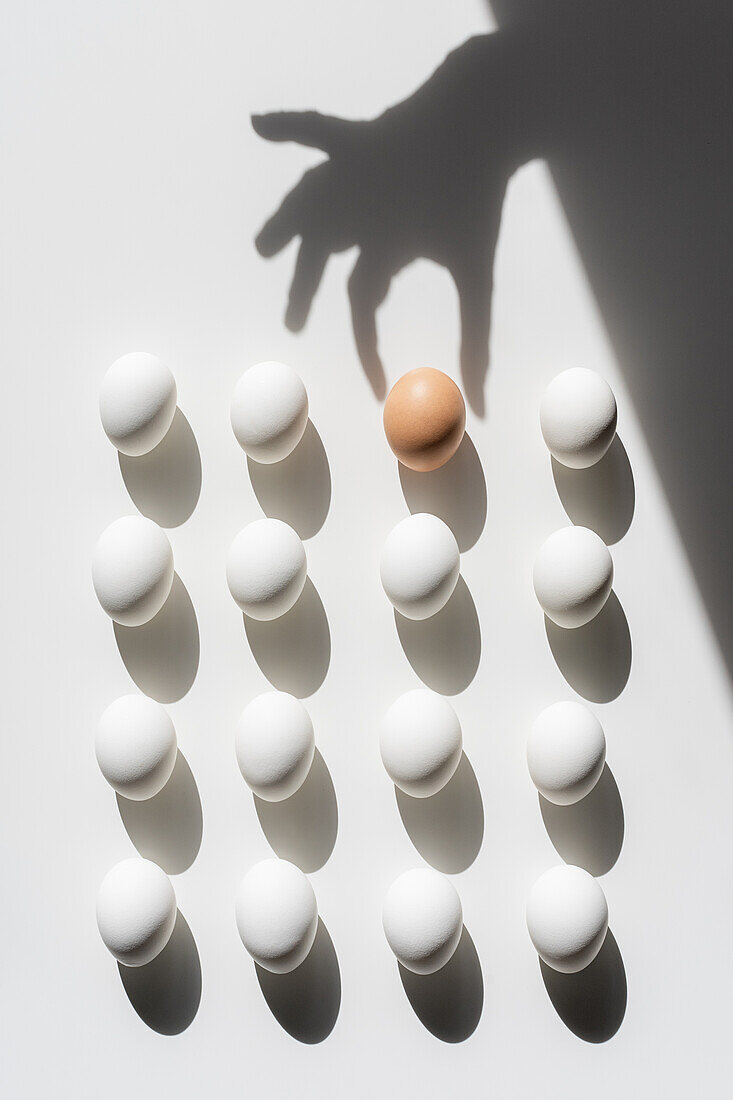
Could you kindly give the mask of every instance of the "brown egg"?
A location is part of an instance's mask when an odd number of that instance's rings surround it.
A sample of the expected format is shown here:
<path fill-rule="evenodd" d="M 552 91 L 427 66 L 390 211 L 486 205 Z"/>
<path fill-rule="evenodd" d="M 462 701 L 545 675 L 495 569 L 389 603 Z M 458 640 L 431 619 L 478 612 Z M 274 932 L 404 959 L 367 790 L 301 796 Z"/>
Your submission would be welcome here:
<path fill-rule="evenodd" d="M 459 388 L 445 373 L 432 368 L 419 368 L 406 373 L 395 384 L 386 398 L 383 420 L 386 437 L 390 447 L 401 463 L 413 470 L 423 472 L 431 471 L 443 465 L 454 455 L 463 437 L 465 428 L 465 404 Z"/>

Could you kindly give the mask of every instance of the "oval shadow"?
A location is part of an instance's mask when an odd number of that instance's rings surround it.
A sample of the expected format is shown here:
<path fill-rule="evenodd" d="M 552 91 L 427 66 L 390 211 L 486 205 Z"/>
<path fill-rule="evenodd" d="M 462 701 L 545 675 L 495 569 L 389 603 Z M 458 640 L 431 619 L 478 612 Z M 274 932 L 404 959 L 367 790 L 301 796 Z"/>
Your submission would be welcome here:
<path fill-rule="evenodd" d="M 445 1043 L 461 1043 L 476 1030 L 483 1010 L 484 989 L 481 965 L 472 939 L 465 925 L 458 946 L 447 964 L 433 975 L 418 975 L 398 963 L 400 978 L 407 997 L 416 1015 L 426 1029 Z"/>
<path fill-rule="evenodd" d="M 550 839 L 557 852 L 566 863 L 582 867 L 595 877 L 604 874 L 614 866 L 621 851 L 624 835 L 624 813 L 619 791 L 611 770 L 606 763 L 597 783 L 591 792 L 577 803 L 567 806 L 555 805 L 538 794 L 541 814 Z"/>
<path fill-rule="evenodd" d="M 329 511 L 331 496 L 331 479 L 329 463 L 321 438 L 311 420 L 309 418 L 302 438 L 295 450 L 282 461 L 268 465 L 247 459 L 250 480 L 257 499 L 266 516 L 279 519 L 289 524 L 302 539 L 310 538 L 321 529 Z"/>
<path fill-rule="evenodd" d="M 560 1019 L 579 1038 L 590 1043 L 605 1043 L 617 1033 L 624 1019 L 627 1002 L 627 983 L 624 965 L 615 937 L 609 929 L 598 955 L 585 969 L 575 974 L 559 973 L 540 960 L 540 969 L 547 993 Z"/>
<path fill-rule="evenodd" d="M 156 863 L 169 875 L 181 873 L 193 864 L 200 848 L 203 829 L 202 805 L 194 777 L 184 756 L 179 749 L 171 777 L 158 794 L 146 800 L 134 801 L 117 794 L 117 803 L 124 826 L 133 844 L 141 856 Z"/>
<path fill-rule="evenodd" d="M 170 428 L 163 440 L 151 451 L 141 456 L 118 455 L 121 475 L 130 496 L 140 512 L 163 527 L 170 528 L 178 527 L 192 515 L 200 495 L 202 476 L 200 452 L 193 432 L 185 415 L 177 408 Z"/>
<path fill-rule="evenodd" d="M 314 693 L 323 683 L 330 663 L 331 645 L 329 625 L 323 604 L 310 578 L 306 578 L 303 592 L 292 609 L 278 619 L 264 622 L 243 616 L 246 635 L 255 660 L 265 676 L 276 689 L 290 693 L 299 698 L 304 698 Z"/>
<path fill-rule="evenodd" d="M 129 627 L 114 623 L 114 633 L 120 655 L 132 679 L 142 692 L 163 704 L 180 700 L 190 689 L 195 679 L 198 668 L 200 647 L 197 619 L 189 594 L 179 576 L 175 574 L 168 599 L 156 616 L 147 623 L 137 627 Z"/>
<path fill-rule="evenodd" d="M 633 475 L 627 453 L 617 434 L 606 453 L 598 463 L 586 469 L 571 469 L 551 458 L 553 477 L 558 494 L 571 523 L 589 528 L 597 533 L 608 546 L 616 543 L 626 534 L 632 521 L 635 507 L 635 489 Z"/>
<path fill-rule="evenodd" d="M 313 946 L 303 963 L 289 974 L 274 974 L 255 963 L 257 978 L 264 997 L 271 1011 L 284 1030 L 301 1043 L 316 1044 L 325 1040 L 334 1028 L 340 1010 L 341 996 L 341 983 L 338 959 L 330 936 L 320 916 Z"/>
<path fill-rule="evenodd" d="M 256 812 L 262 829 L 272 849 L 280 858 L 288 860 L 307 873 L 320 869 L 328 860 L 335 845 L 338 828 L 338 806 L 332 779 L 321 753 L 316 749 L 311 769 L 301 787 L 291 797 L 279 802 L 269 802 L 253 795 Z"/>
<path fill-rule="evenodd" d="M 481 651 L 481 635 L 478 617 L 473 599 L 463 577 L 459 576 L 455 590 L 445 606 L 429 619 L 417 621 L 406 618 L 395 610 L 394 618 L 401 645 L 410 664 L 425 685 L 444 695 L 455 695 L 464 690 L 472 681 L 478 668 Z"/>
<path fill-rule="evenodd" d="M 147 1026 L 162 1035 L 176 1035 L 186 1030 L 196 1016 L 201 999 L 202 979 L 200 960 L 195 941 L 187 922 L 179 910 L 173 932 L 166 946 L 155 959 L 142 967 L 128 967 L 118 963 L 118 968 L 123 986 L 133 1008 Z"/>
<path fill-rule="evenodd" d="M 449 526 L 455 536 L 461 552 L 468 550 L 477 542 L 485 526 L 487 511 L 487 492 L 485 478 L 479 457 L 471 438 L 465 433 L 456 453 L 446 464 L 436 470 L 428 472 L 416 472 L 399 463 L 399 477 L 404 497 L 411 514 L 426 512 L 437 516 Z"/>
<path fill-rule="evenodd" d="M 545 617 L 545 629 L 549 645 L 556 663 L 568 684 L 585 699 L 599 703 L 609 702 L 617 697 L 625 687 L 630 674 L 632 655 L 632 644 L 627 619 L 616 594 L 612 590 L 604 607 L 590 623 L 576 629 L 563 629 Z"/>
<path fill-rule="evenodd" d="M 416 849 L 429 864 L 443 873 L 457 873 L 465 870 L 474 862 L 480 849 L 484 831 L 484 815 L 481 792 L 473 769 L 464 751 L 455 773 L 446 785 L 434 795 L 427 798 L 415 798 L 395 787 L 396 802 L 404 827 Z"/>

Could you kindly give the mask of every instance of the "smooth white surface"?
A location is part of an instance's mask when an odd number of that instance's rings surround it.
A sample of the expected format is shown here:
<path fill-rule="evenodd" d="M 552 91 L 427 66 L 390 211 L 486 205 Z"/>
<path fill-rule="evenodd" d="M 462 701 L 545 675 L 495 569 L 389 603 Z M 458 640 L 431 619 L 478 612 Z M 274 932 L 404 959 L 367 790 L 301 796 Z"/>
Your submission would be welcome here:
<path fill-rule="evenodd" d="M 94 547 L 92 558 L 92 577 L 95 591 L 101 607 L 114 621 L 124 626 L 135 627 L 145 624 L 161 610 L 170 593 L 174 572 L 174 560 L 170 543 L 164 531 L 150 519 L 137 515 L 123 516 L 111 524 L 101 534 Z"/>
<path fill-rule="evenodd" d="M 303 590 L 307 573 L 307 564 L 304 546 L 297 534 L 289 525 L 277 519 L 268 518 L 253 522 L 239 532 L 229 548 L 226 561 L 226 572 L 230 593 L 241 610 L 250 617 L 262 621 L 269 621 L 281 616 L 291 609 Z"/>
<path fill-rule="evenodd" d="M 409 619 L 423 620 L 435 614 L 445 605 L 455 589 L 460 569 L 460 554 L 454 535 L 445 523 L 436 516 L 425 513 L 420 513 L 407 517 L 394 527 L 385 541 L 380 562 L 380 573 L 384 591 L 396 610 Z"/>
<path fill-rule="evenodd" d="M 236 898 L 236 923 L 243 944 L 256 963 L 275 974 L 289 974 L 304 961 L 313 944 L 317 930 L 318 912 L 314 891 L 308 879 L 301 870 L 288 861 L 280 859 L 269 859 L 260 862 L 247 873 L 241 883 Z"/>
<path fill-rule="evenodd" d="M 266 360 L 249 368 L 237 382 L 231 400 L 230 417 L 235 437 L 245 452 L 258 463 L 270 464 L 280 461 L 289 455 L 301 440 L 308 418 L 308 398 L 303 382 L 295 370 L 287 364 Z"/>
<path fill-rule="evenodd" d="M 537 552 L 534 565 L 533 578 L 535 593 L 544 612 L 555 624 L 566 629 L 574 629 L 589 623 L 601 610 L 609 596 L 613 581 L 613 562 L 607 547 L 595 532 L 580 526 L 571 526 L 560 529 L 548 537 Z"/>
<path fill-rule="evenodd" d="M 383 539 L 407 512 L 396 463 L 384 440 L 380 413 L 354 355 L 345 286 L 353 255 L 333 257 L 306 330 L 294 337 L 281 324 L 295 250 L 266 264 L 250 244 L 260 225 L 304 169 L 322 159 L 315 151 L 264 145 L 246 127 L 249 110 L 310 106 L 356 118 L 376 114 L 423 82 L 452 47 L 489 27 L 484 0 L 342 2 L 252 5 L 231 0 L 38 4 L 9 0 L 3 14 L 0 206 L 6 291 L 0 295 L 0 337 L 7 374 L 0 419 L 12 467 L 5 467 L 3 524 L 5 725 L 2 835 L 4 971 L 0 1011 L 0 1082 L 4 1096 L 99 1100 L 151 1099 L 167 1091 L 182 1100 L 267 1093 L 276 1064 L 279 1093 L 340 1100 L 358 1065 L 357 1099 L 491 1095 L 522 1100 L 547 1094 L 548 1080 L 561 1081 L 564 1100 L 725 1095 L 729 1079 L 730 953 L 733 720 L 729 684 L 659 479 L 545 165 L 530 164 L 509 183 L 494 273 L 491 357 L 483 421 L 469 411 L 467 429 L 484 469 L 487 523 L 461 563 L 482 636 L 477 675 L 453 697 L 484 806 L 483 840 L 475 862 L 455 876 L 486 988 L 480 1022 L 466 1042 L 446 1045 L 426 1030 L 409 1004 L 381 928 L 381 901 L 394 878 L 419 861 L 380 761 L 376 731 L 392 700 L 421 683 L 400 643 L 377 570 Z M 105 705 L 134 688 L 90 585 L 89 552 L 103 526 L 133 509 L 114 453 L 99 425 L 97 397 L 103 367 L 131 347 L 153 347 L 174 369 L 202 458 L 202 493 L 193 517 L 169 536 L 198 621 L 201 660 L 191 692 L 167 705 L 198 788 L 205 824 L 194 864 L 172 881 L 200 955 L 203 996 L 192 1026 L 178 1036 L 159 1036 L 137 1015 L 97 934 L 94 909 L 97 886 L 112 863 L 136 853 L 93 755 L 94 730 Z M 231 392 L 245 364 L 269 357 L 298 365 L 332 469 L 331 506 L 323 528 L 307 543 L 310 573 L 328 617 L 332 646 L 328 675 L 306 701 L 338 798 L 339 828 L 332 856 L 311 878 L 338 957 L 343 993 L 336 1027 L 322 1044 L 302 1045 L 283 1029 L 267 1006 L 233 922 L 233 898 L 245 868 L 272 854 L 232 751 L 232 728 L 248 700 L 273 686 L 259 668 L 227 589 L 222 561 L 237 530 L 263 515 L 227 417 Z M 523 917 L 533 880 L 559 859 L 540 814 L 525 762 L 525 734 L 543 707 L 575 694 L 553 657 L 532 588 L 533 555 L 548 533 L 567 523 L 536 415 L 544 388 L 570 362 L 587 364 L 607 378 L 618 398 L 621 437 L 633 470 L 637 502 L 630 530 L 613 549 L 617 594 L 633 640 L 632 664 L 625 690 L 588 703 L 604 726 L 627 827 L 618 859 L 602 879 L 629 988 L 621 1027 L 608 1043 L 586 1044 L 566 1026 L 549 999 Z M 398 276 L 377 316 L 388 385 L 413 365 L 436 363 L 458 380 L 456 291 L 443 271 L 423 261 Z M 680 964 L 680 945 L 695 945 L 695 965 Z M 459 668 L 464 650 L 455 644 L 440 649 Z M 49 569 L 48 532 L 54 532 L 54 570 Z M 74 430 L 58 433 L 61 413 Z"/>
<path fill-rule="evenodd" d="M 306 709 L 300 701 L 287 692 L 266 692 L 258 696 L 247 705 L 239 719 L 235 733 L 235 749 L 238 764 L 243 777 L 254 793 L 267 801 L 278 802 L 291 796 L 300 788 L 308 773 L 314 757 L 315 745 L 313 725 Z"/>
<path fill-rule="evenodd" d="M 95 741 L 95 754 L 102 774 L 115 791 L 127 798 L 137 801 L 147 799 L 158 793 L 169 779 L 176 760 L 177 744 L 175 729 L 169 716 L 161 704 L 141 694 L 128 694 L 117 699 L 106 708 L 99 720 Z"/>
<path fill-rule="evenodd" d="M 531 940 L 542 959 L 555 970 L 567 974 L 577 973 L 591 963 L 601 949 L 608 927 L 608 907 L 601 885 L 583 868 L 562 864 L 547 870 L 533 886 L 527 902 L 527 925 Z"/>
<path fill-rule="evenodd" d="M 586 796 L 596 784 L 604 767 L 606 752 L 606 741 L 601 724 L 587 707 L 576 701 L 564 701 L 553 704 L 541 712 L 533 724 L 527 742 L 527 762 L 532 781 L 543 796 L 557 805 L 571 805 Z"/>
<path fill-rule="evenodd" d="M 114 957 L 126 966 L 139 967 L 151 962 L 163 949 L 170 939 L 176 920 L 176 896 L 170 880 L 156 864 L 148 860 L 131 857 L 115 865 L 104 877 L 97 896 L 97 924 L 103 942 Z"/>
<path fill-rule="evenodd" d="M 462 749 L 462 730 L 455 711 L 445 698 L 427 689 L 415 689 L 400 696 L 389 708 L 382 722 L 380 737 L 380 752 L 385 769 L 395 785 L 411 796 L 422 798 L 431 796 L 439 791 L 453 776 L 460 760 Z"/>
<path fill-rule="evenodd" d="M 414 973 L 422 975 L 433 974 L 447 964 L 458 946 L 463 926 L 463 917 L 460 899 L 455 888 L 447 878 L 431 868 L 421 867 L 403 873 L 390 887 L 385 898 L 382 915 L 384 931 L 389 945 L 399 962 Z"/>
<path fill-rule="evenodd" d="M 177 390 L 175 380 L 169 368 L 156 356 L 146 353 L 128 353 L 118 359 L 110 366 L 101 382 L 99 400 L 102 425 L 109 439 L 121 453 L 131 456 L 139 456 L 147 453 L 161 442 L 171 425 L 176 408 Z"/>
<path fill-rule="evenodd" d="M 540 420 L 543 437 L 548 448 L 554 457 L 565 466 L 576 469 L 588 468 L 600 460 L 609 448 L 616 430 L 617 416 L 616 402 L 610 386 L 599 374 L 586 368 L 571 368 L 554 377 L 543 395 L 540 407 Z"/>

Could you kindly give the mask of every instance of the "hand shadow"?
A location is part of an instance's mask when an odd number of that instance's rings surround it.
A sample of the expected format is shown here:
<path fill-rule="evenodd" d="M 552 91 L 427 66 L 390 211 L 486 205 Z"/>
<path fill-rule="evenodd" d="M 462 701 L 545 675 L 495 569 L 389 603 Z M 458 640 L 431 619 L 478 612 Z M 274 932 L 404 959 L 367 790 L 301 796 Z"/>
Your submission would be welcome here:
<path fill-rule="evenodd" d="M 595 877 L 605 874 L 614 866 L 620 854 L 624 836 L 624 813 L 619 791 L 611 770 L 606 763 L 597 784 L 584 798 L 569 806 L 556 805 L 539 795 L 540 811 L 550 839 L 557 852 L 566 863 L 582 867 Z"/>
<path fill-rule="evenodd" d="M 271 1011 L 285 1031 L 301 1043 L 313 1045 L 324 1041 L 332 1031 L 339 1014 L 341 999 L 341 983 L 338 959 L 330 936 L 320 916 L 315 939 L 307 958 L 295 970 L 286 974 L 274 974 L 255 963 L 255 970 L 262 993 Z"/>
<path fill-rule="evenodd" d="M 185 758 L 179 749 L 171 776 L 160 792 L 151 798 L 138 801 L 128 799 L 116 794 L 119 812 L 128 835 L 140 855 L 156 863 L 169 875 L 178 874 L 188 869 L 195 860 L 201 844 L 203 828 L 202 806 L 195 779 Z"/>
<path fill-rule="evenodd" d="M 456 772 L 444 787 L 433 796 L 426 798 L 411 797 L 395 786 L 395 795 L 399 813 L 406 831 L 418 851 L 431 866 L 444 873 L 458 873 L 468 868 L 476 859 L 483 839 L 484 827 L 484 814 L 481 794 L 474 771 L 466 755 L 462 753 Z"/>
<path fill-rule="evenodd" d="M 320 869 L 328 860 L 335 845 L 338 828 L 338 806 L 332 779 L 321 753 L 316 749 L 310 771 L 300 788 L 288 798 L 274 804 L 253 795 L 256 812 L 263 831 L 271 847 L 278 856 L 294 864 L 307 874 Z"/>
<path fill-rule="evenodd" d="M 604 1043 L 614 1036 L 622 1024 L 627 1004 L 627 982 L 623 959 L 610 928 L 598 955 L 586 968 L 575 974 L 559 973 L 539 959 L 542 978 L 549 997 L 559 1017 L 571 1031 L 584 1041 L 591 1043 Z"/>
<path fill-rule="evenodd" d="M 201 998 L 202 980 L 200 960 L 196 944 L 188 924 L 179 909 L 173 932 L 165 948 L 150 962 L 140 967 L 130 967 L 117 963 L 123 986 L 133 1008 L 148 1027 L 162 1035 L 176 1035 L 186 1030 L 196 1016 Z"/>
<path fill-rule="evenodd" d="M 176 572 L 168 598 L 162 608 L 149 622 L 137 627 L 130 627 L 114 623 L 114 633 L 120 655 L 132 679 L 143 693 L 162 703 L 176 702 L 188 693 L 195 679 L 198 668 L 200 648 L 198 625 L 194 608 L 184 584 Z"/>
<path fill-rule="evenodd" d="M 426 1029 L 445 1043 L 461 1043 L 471 1036 L 477 1027 L 483 1010 L 484 988 L 480 962 L 472 939 L 464 924 L 460 941 L 451 959 L 437 973 L 419 976 L 398 963 L 400 978 L 407 997 L 416 1015 Z"/>
<path fill-rule="evenodd" d="M 185 415 L 177 407 L 171 426 L 163 439 L 152 451 L 140 456 L 133 457 L 119 453 L 120 472 L 131 498 L 141 513 L 165 528 L 178 527 L 192 515 L 199 498 L 202 479 L 201 459 L 195 436 Z"/>

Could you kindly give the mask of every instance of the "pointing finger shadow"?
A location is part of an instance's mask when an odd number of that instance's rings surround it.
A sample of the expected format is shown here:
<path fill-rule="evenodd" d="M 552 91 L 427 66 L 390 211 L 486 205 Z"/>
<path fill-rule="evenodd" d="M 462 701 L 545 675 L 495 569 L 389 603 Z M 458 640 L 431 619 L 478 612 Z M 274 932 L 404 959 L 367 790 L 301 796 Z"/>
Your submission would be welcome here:
<path fill-rule="evenodd" d="M 306 959 L 294 970 L 287 974 L 274 974 L 255 963 L 255 970 L 262 993 L 272 1013 L 286 1032 L 298 1041 L 307 1044 L 317 1044 L 326 1039 L 333 1029 L 339 1014 L 341 999 L 341 983 L 338 959 L 330 936 L 320 916 L 314 943 Z"/>
<path fill-rule="evenodd" d="M 432 975 L 418 975 L 398 963 L 399 975 L 407 997 L 415 1013 L 425 1028 L 445 1043 L 459 1043 L 464 1041 L 476 1030 L 483 1010 L 484 988 L 481 965 L 472 939 L 465 925 L 458 946 L 448 963 Z"/>
<path fill-rule="evenodd" d="M 195 940 L 187 923 L 179 909 L 173 932 L 166 946 L 155 959 L 141 967 L 128 967 L 118 962 L 119 974 L 126 993 L 137 1014 L 152 1030 L 164 1035 L 176 1035 L 186 1030 L 196 1016 L 201 998 L 202 980 L 200 960 Z"/>

